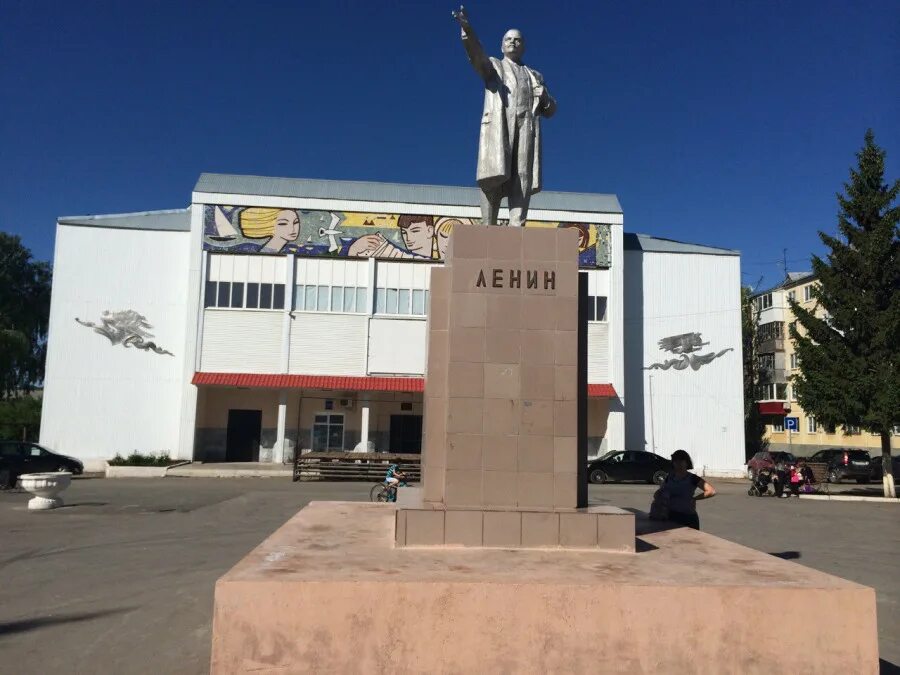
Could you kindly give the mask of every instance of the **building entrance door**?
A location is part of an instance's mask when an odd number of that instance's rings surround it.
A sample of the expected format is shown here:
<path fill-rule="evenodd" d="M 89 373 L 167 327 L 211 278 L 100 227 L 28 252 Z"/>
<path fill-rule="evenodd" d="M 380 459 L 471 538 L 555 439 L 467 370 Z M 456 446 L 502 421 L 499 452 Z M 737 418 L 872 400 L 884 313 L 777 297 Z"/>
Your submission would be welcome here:
<path fill-rule="evenodd" d="M 390 415 L 390 451 L 394 453 L 417 454 L 421 453 L 422 433 L 422 423 L 423 417 L 419 415 Z"/>
<path fill-rule="evenodd" d="M 231 409 L 228 413 L 228 423 L 226 441 L 226 461 L 233 462 L 254 462 L 259 461 L 259 449 L 261 434 L 261 420 L 262 412 L 258 410 L 249 410 Z"/>

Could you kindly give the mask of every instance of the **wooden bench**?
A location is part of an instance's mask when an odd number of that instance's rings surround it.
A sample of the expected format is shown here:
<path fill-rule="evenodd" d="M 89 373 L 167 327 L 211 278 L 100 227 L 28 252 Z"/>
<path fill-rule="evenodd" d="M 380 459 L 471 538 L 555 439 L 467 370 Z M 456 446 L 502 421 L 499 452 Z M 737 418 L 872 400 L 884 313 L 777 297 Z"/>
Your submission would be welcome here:
<path fill-rule="evenodd" d="M 828 470 L 828 463 L 807 462 L 807 465 L 812 472 L 813 478 L 811 486 L 816 493 L 830 494 L 829 485 L 827 478 Z"/>
<path fill-rule="evenodd" d="M 398 464 L 400 470 L 408 475 L 408 482 L 418 482 L 421 478 L 421 454 L 369 453 L 358 453 L 341 451 L 311 452 L 299 454 L 294 459 L 293 481 L 366 481 L 379 482 L 383 480 L 390 464 Z"/>

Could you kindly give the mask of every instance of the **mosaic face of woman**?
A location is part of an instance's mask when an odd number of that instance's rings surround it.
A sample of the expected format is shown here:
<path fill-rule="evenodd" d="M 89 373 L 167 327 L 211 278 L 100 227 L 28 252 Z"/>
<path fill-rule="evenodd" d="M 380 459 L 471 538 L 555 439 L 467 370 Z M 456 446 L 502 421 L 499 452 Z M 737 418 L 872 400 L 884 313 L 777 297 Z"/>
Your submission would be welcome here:
<path fill-rule="evenodd" d="M 300 229 L 300 221 L 297 212 L 293 210 L 280 210 L 276 218 L 274 230 L 274 238 L 283 240 L 287 242 L 295 241 L 298 238 Z"/>

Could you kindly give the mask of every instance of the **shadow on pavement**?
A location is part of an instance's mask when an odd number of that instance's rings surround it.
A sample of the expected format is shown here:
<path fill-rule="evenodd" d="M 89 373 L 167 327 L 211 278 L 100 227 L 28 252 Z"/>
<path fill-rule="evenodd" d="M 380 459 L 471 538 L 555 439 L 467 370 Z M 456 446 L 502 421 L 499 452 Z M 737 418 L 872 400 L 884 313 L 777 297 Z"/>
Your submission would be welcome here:
<path fill-rule="evenodd" d="M 887 661 L 883 659 L 879 659 L 879 671 L 880 675 L 900 675 L 900 666 Z"/>
<path fill-rule="evenodd" d="M 137 608 L 131 607 L 125 607 L 117 609 L 75 614 L 52 616 L 0 623 L 0 638 L 15 634 L 27 632 L 49 626 L 60 624 L 79 622 L 130 611 Z"/>
<path fill-rule="evenodd" d="M 769 555 L 780 558 L 786 560 L 795 560 L 801 558 L 801 553 L 797 551 L 784 551 L 782 552 L 769 552 Z"/>

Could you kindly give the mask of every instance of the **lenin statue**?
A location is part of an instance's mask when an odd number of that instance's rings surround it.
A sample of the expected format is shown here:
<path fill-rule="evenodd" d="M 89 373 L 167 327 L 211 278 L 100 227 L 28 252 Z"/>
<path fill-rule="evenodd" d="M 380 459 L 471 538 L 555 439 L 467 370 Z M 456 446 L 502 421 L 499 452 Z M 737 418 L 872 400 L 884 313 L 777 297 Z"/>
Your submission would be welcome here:
<path fill-rule="evenodd" d="M 477 181 L 482 191 L 481 205 L 483 225 L 496 225 L 501 199 L 506 195 L 509 205 L 509 226 L 523 226 L 526 219 L 531 195 L 541 190 L 541 162 L 540 117 L 550 117 L 555 113 L 556 103 L 547 90 L 541 74 L 522 63 L 525 46 L 521 32 L 513 28 L 505 33 L 502 43 L 503 59 L 488 57 L 470 24 L 463 7 L 452 14 L 461 27 L 461 37 L 469 59 L 485 86 L 484 110 L 481 121 L 477 167 Z"/>

